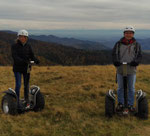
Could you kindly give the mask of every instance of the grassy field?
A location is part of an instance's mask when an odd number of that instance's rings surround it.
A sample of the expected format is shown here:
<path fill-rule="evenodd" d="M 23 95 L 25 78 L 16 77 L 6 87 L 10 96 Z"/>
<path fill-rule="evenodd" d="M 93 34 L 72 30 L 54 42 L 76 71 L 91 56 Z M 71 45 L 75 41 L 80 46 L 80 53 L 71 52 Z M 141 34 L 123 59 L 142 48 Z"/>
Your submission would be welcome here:
<path fill-rule="evenodd" d="M 129 118 L 115 116 L 111 119 L 106 118 L 104 115 L 104 104 L 105 94 L 108 89 L 112 88 L 116 89 L 117 87 L 115 80 L 115 68 L 109 65 L 107 66 L 87 66 L 65 67 L 60 66 L 46 67 L 33 67 L 31 77 L 31 84 L 35 84 L 40 86 L 41 90 L 44 94 L 46 103 L 45 108 L 42 112 L 30 112 L 20 115 L 14 116 L 8 115 L 4 115 L 0 109 L 0 136 L 146 136 L 150 135 L 150 120 L 140 120 L 135 117 L 127 117 Z M 136 90 L 141 88 L 147 92 L 148 98 L 150 98 L 150 65 L 143 65 L 138 67 L 137 79 L 136 86 Z M 11 67 L 0 67 L 0 92 L 4 91 L 10 87 L 14 88 L 14 76 Z M 0 100 L 1 101 L 3 94 L 0 94 Z M 21 91 L 23 97 L 23 85 Z"/>

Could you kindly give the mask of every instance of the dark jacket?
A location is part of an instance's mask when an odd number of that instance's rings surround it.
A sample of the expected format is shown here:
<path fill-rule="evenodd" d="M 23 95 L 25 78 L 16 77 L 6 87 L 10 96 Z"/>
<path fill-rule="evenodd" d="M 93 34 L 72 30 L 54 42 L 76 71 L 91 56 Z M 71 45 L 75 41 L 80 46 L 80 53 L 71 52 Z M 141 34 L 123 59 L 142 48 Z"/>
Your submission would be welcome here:
<path fill-rule="evenodd" d="M 14 61 L 13 67 L 13 71 L 16 72 L 26 73 L 27 71 L 28 64 L 29 60 L 32 60 L 36 62 L 38 61 L 35 57 L 31 47 L 30 44 L 26 43 L 24 46 L 18 39 L 17 43 L 12 45 L 11 47 L 12 57 Z"/>

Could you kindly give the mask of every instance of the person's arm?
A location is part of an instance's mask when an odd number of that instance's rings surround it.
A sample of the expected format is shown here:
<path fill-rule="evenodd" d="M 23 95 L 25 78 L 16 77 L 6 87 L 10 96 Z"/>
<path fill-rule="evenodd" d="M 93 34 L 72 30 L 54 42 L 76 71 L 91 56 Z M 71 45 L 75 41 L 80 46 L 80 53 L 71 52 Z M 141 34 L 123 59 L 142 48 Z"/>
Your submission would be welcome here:
<path fill-rule="evenodd" d="M 137 56 L 135 60 L 138 64 L 141 63 L 142 59 L 142 53 L 141 46 L 142 45 L 138 44 L 138 49 Z"/>
<path fill-rule="evenodd" d="M 21 65 L 26 63 L 26 61 L 20 57 L 19 57 L 15 46 L 13 45 L 12 44 L 11 49 L 12 57 L 16 63 L 21 64 Z"/>
<path fill-rule="evenodd" d="M 132 66 L 138 66 L 139 64 L 140 62 L 141 64 L 142 56 L 141 45 L 139 44 L 137 44 L 137 52 L 134 59 L 130 64 Z"/>
<path fill-rule="evenodd" d="M 29 44 L 30 48 L 30 56 L 31 60 L 35 61 L 36 64 L 39 64 L 40 63 L 38 59 L 36 58 L 34 54 L 31 46 Z"/>
<path fill-rule="evenodd" d="M 114 47 L 112 51 L 112 59 L 113 63 L 116 67 L 121 65 L 120 61 L 118 59 L 118 55 L 117 51 L 118 47 L 116 46 L 118 46 L 118 42 L 117 42 Z"/>

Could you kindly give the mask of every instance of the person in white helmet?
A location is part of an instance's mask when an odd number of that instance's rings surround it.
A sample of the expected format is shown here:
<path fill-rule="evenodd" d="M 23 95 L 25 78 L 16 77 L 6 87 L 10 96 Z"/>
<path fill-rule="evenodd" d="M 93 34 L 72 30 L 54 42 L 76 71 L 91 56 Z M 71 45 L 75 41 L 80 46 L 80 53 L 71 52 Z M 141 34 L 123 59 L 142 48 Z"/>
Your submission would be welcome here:
<path fill-rule="evenodd" d="M 127 69 L 128 95 L 128 107 L 129 111 L 134 112 L 135 110 L 134 106 L 133 108 L 134 102 L 135 85 L 136 77 L 136 68 L 139 64 L 141 62 L 142 56 L 141 50 L 141 46 L 136 40 L 134 37 L 135 30 L 134 27 L 130 26 L 127 26 L 123 31 L 124 37 L 119 40 L 115 45 L 112 53 L 113 63 L 117 69 L 117 78 L 118 88 L 117 92 L 118 98 L 118 105 L 116 110 L 121 111 L 123 110 L 124 106 L 124 96 L 123 91 L 124 93 L 123 86 L 123 72 L 122 63 L 124 62 L 126 62 L 130 65 L 127 65 Z"/>
<path fill-rule="evenodd" d="M 31 75 L 27 74 L 27 69 L 29 61 L 31 60 L 35 61 L 35 63 L 39 64 L 39 60 L 35 57 L 31 47 L 29 43 L 28 45 L 28 36 L 29 36 L 27 31 L 25 30 L 20 30 L 18 33 L 18 35 L 16 43 L 11 46 L 12 57 L 14 62 L 13 66 L 13 70 L 15 77 L 16 85 L 15 90 L 18 97 L 18 102 L 19 102 L 20 94 L 21 82 L 21 77 L 23 74 L 24 84 L 24 95 L 26 103 L 26 107 L 29 108 L 29 106 L 30 108 L 28 95 L 29 91 L 29 82 L 30 76 Z M 18 103 L 18 108 L 20 108 L 19 105 L 20 107 L 19 103 Z"/>

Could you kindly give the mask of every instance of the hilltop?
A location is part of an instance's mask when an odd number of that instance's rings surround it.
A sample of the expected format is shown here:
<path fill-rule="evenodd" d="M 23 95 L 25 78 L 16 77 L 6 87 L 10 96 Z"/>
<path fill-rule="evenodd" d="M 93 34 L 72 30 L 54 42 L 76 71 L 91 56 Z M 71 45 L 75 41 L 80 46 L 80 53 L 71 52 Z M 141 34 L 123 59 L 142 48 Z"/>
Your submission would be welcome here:
<path fill-rule="evenodd" d="M 0 135 L 3 136 L 9 135 L 14 136 L 30 136 L 28 135 L 37 136 L 145 136 L 149 134 L 150 130 L 149 128 L 150 124 L 150 120 L 140 120 L 135 117 L 122 118 L 117 116 L 111 119 L 106 118 L 104 114 L 104 104 L 105 94 L 109 88 L 116 90 L 117 86 L 115 82 L 115 70 L 114 66 L 110 65 L 104 66 L 98 66 L 67 66 L 37 67 L 33 67 L 31 78 L 31 85 L 34 84 L 40 86 L 41 90 L 45 97 L 46 105 L 44 110 L 40 112 L 29 112 L 21 115 L 15 116 L 5 115 L 0 112 Z M 150 74 L 149 76 L 150 66 L 148 65 L 140 65 L 138 69 L 136 86 L 136 90 L 143 89 L 147 94 L 148 100 L 150 97 Z M 0 92 L 5 90 L 10 87 L 14 88 L 14 83 L 15 85 L 12 69 L 11 67 L 0 67 L 0 85 L 1 85 Z M 0 102 L 3 95 L 2 93 L 0 96 Z M 23 94 L 23 85 L 22 87 L 22 96 Z"/>

